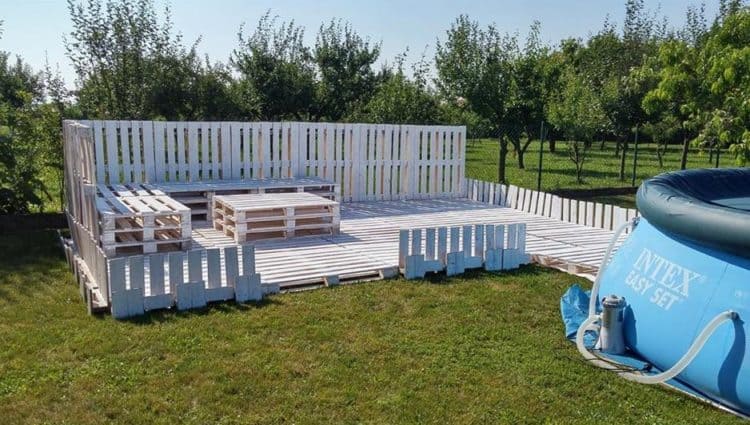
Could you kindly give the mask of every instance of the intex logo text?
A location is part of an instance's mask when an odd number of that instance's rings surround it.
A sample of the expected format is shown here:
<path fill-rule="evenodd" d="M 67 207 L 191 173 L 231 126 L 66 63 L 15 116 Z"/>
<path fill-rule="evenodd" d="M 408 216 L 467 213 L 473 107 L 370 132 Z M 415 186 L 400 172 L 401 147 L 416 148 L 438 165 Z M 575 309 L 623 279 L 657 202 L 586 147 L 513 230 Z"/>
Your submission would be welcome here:
<path fill-rule="evenodd" d="M 704 276 L 670 261 L 646 248 L 643 248 L 632 269 L 626 278 L 626 284 L 632 288 L 639 295 L 646 296 L 647 292 L 652 291 L 649 301 L 666 310 L 670 309 L 675 302 L 680 302 L 689 297 L 691 284 L 701 280 Z"/>

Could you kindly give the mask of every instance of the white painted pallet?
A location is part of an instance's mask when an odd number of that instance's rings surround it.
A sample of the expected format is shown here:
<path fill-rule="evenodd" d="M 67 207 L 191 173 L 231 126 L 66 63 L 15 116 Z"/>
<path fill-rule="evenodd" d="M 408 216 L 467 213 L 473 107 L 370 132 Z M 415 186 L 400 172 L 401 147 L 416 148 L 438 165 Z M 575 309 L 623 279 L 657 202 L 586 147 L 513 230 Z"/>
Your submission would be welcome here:
<path fill-rule="evenodd" d="M 96 207 L 99 219 L 100 236 L 99 241 L 107 256 L 114 256 L 127 253 L 152 253 L 164 248 L 186 249 L 190 246 L 191 222 L 190 209 L 159 191 L 152 190 L 137 184 L 129 185 L 101 185 L 97 187 Z"/>
<path fill-rule="evenodd" d="M 563 221 L 608 230 L 613 230 L 628 221 L 639 215 L 637 210 L 599 203 L 578 200 L 559 197 L 550 193 L 540 192 L 511 185 L 504 185 L 467 178 L 465 182 L 465 193 L 469 199 L 494 205 L 506 206 L 526 212 L 556 219 Z"/>
<path fill-rule="evenodd" d="M 496 225 L 492 224 L 476 224 L 462 226 L 403 229 L 399 231 L 399 268 L 406 279 L 424 278 L 426 274 L 445 271 L 446 275 L 451 276 L 464 273 L 468 269 L 483 268 L 488 271 L 511 270 L 529 262 L 529 256 L 525 253 L 526 230 L 525 224 Z"/>
<path fill-rule="evenodd" d="M 242 247 L 231 247 L 164 254 L 160 253 L 155 254 L 116 258 L 109 261 L 110 302 L 112 315 L 117 319 L 121 319 L 140 315 L 147 311 L 175 307 L 179 310 L 205 307 L 208 302 L 234 300 L 238 302 L 259 301 L 267 294 L 279 292 L 278 286 L 261 284 L 261 277 L 256 273 L 254 249 L 250 244 Z"/>
<path fill-rule="evenodd" d="M 214 228 L 233 238 L 238 243 L 253 240 L 288 238 L 302 236 L 336 234 L 339 230 L 340 214 L 339 203 L 307 192 L 295 192 L 291 193 L 269 193 L 214 196 L 213 223 Z"/>
<path fill-rule="evenodd" d="M 177 201 L 190 207 L 192 217 L 198 220 L 205 219 L 211 215 L 213 197 L 218 195 L 239 194 L 274 193 L 307 192 L 338 202 L 340 198 L 340 185 L 331 181 L 316 177 L 299 178 L 244 180 L 208 181 L 173 183 L 160 183 L 147 185 L 147 187 L 166 193 Z"/>

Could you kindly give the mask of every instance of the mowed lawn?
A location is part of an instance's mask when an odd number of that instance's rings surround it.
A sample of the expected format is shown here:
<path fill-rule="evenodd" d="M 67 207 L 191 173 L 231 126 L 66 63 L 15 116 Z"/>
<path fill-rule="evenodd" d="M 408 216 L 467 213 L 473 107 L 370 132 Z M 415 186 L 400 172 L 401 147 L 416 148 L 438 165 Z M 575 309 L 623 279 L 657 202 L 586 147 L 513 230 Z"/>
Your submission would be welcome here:
<path fill-rule="evenodd" d="M 577 182 L 573 163 L 569 158 L 565 141 L 557 141 L 555 153 L 550 153 L 546 142 L 542 165 L 542 190 L 549 191 L 560 189 L 587 189 L 632 186 L 633 147 L 631 142 L 628 152 L 625 170 L 626 177 L 625 181 L 619 181 L 620 158 L 614 155 L 615 142 L 607 142 L 604 150 L 600 150 L 600 143 L 595 143 L 590 150 L 583 171 L 583 185 Z M 498 152 L 499 148 L 497 140 L 489 139 L 474 139 L 468 141 L 466 152 L 466 173 L 468 177 L 489 181 L 497 181 Z M 670 145 L 664 158 L 663 168 L 659 166 L 655 144 L 640 144 L 638 153 L 636 186 L 643 180 L 664 172 L 680 170 L 681 145 Z M 539 164 L 539 141 L 533 141 L 524 157 L 526 169 L 520 169 L 517 158 L 512 151 L 508 154 L 506 175 L 509 182 L 518 186 L 536 189 Z M 687 168 L 713 168 L 713 162 L 709 163 L 709 153 L 693 149 L 688 156 Z M 620 195 L 587 199 L 607 203 L 612 203 L 627 207 L 634 207 L 634 196 Z M 725 151 L 720 156 L 720 167 L 732 167 L 736 165 L 732 156 Z"/>
<path fill-rule="evenodd" d="M 157 312 L 133 321 L 116 321 L 108 316 L 88 316 L 52 232 L 0 236 L 0 423 L 199 423 L 540 423 L 742 423 L 738 419 L 667 389 L 633 384 L 583 362 L 572 345 L 564 339 L 558 311 L 559 295 L 580 278 L 534 266 L 501 275 L 477 273 L 454 279 L 437 278 L 430 281 L 388 280 L 275 296 L 258 305 L 219 304 L 192 313 Z"/>

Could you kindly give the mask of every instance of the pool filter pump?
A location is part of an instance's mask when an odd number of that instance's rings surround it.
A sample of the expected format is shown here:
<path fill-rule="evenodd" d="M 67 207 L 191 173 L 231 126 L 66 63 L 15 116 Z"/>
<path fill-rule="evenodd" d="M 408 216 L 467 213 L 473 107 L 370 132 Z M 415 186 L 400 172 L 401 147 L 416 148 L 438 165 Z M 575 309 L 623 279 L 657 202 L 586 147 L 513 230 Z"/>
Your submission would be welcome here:
<path fill-rule="evenodd" d="M 602 307 L 600 337 L 599 345 L 602 352 L 612 354 L 624 354 L 625 350 L 624 333 L 624 310 L 626 306 L 625 298 L 614 295 L 610 295 L 602 299 Z"/>

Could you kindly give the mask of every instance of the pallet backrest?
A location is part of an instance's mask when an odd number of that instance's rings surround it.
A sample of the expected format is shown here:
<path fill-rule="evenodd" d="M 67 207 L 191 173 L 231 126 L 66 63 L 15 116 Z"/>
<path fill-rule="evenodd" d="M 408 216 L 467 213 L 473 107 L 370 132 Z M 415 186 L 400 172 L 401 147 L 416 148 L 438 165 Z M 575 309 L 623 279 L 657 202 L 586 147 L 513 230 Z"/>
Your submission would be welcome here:
<path fill-rule="evenodd" d="M 93 133 L 97 181 L 109 184 L 208 181 L 269 178 L 320 177 L 340 183 L 342 201 L 413 199 L 460 196 L 463 186 L 465 159 L 465 126 L 435 126 L 286 122 L 173 122 L 151 121 L 82 121 Z"/>

